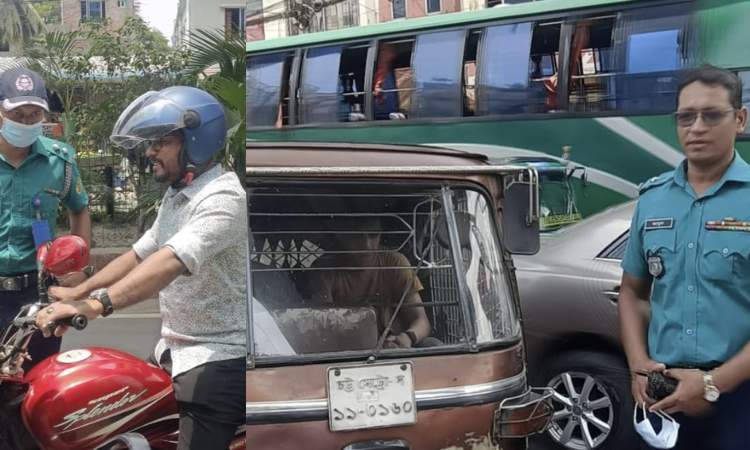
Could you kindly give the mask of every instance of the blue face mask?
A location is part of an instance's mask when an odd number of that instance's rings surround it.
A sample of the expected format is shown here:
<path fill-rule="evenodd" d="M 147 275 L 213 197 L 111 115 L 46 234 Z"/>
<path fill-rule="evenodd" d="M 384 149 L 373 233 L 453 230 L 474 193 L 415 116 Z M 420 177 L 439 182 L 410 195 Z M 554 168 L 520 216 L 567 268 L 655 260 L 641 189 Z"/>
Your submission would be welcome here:
<path fill-rule="evenodd" d="M 7 118 L 3 118 L 3 125 L 0 132 L 3 136 L 4 140 L 14 147 L 23 148 L 31 146 L 39 137 L 42 133 L 42 122 L 31 125 L 27 125 L 15 122 Z"/>

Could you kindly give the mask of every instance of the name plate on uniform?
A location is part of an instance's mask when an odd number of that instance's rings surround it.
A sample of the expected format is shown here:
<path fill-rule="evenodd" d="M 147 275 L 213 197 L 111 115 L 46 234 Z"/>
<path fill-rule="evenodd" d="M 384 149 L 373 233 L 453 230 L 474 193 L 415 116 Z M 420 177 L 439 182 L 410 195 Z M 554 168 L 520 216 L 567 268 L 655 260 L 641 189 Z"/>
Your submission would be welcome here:
<path fill-rule="evenodd" d="M 650 219 L 646 220 L 645 227 L 645 231 L 653 230 L 668 229 L 672 229 L 674 226 L 674 218 L 664 218 L 662 219 Z"/>
<path fill-rule="evenodd" d="M 417 423 L 417 413 L 412 362 L 397 362 L 392 363 L 331 367 L 327 371 L 329 414 L 329 424 L 331 431 L 341 431 L 409 425 Z"/>

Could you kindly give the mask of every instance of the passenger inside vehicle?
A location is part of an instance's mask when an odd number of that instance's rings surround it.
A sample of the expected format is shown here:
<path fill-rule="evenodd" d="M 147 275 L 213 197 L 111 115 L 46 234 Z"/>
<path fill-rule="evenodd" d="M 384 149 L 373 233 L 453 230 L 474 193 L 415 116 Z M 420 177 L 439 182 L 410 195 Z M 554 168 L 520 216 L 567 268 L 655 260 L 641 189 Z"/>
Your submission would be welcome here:
<path fill-rule="evenodd" d="M 396 307 L 403 298 L 402 305 L 396 317 L 386 342 L 385 348 L 404 348 L 442 345 L 439 340 L 430 337 L 431 326 L 424 309 L 420 295 L 424 287 L 415 275 L 407 258 L 399 252 L 384 248 L 381 243 L 382 222 L 375 217 L 352 219 L 346 230 L 336 234 L 336 250 L 326 254 L 312 264 L 307 286 L 307 292 L 313 304 L 320 305 L 328 304 L 354 306 L 374 306 L 378 311 L 378 328 L 381 333 L 391 321 Z"/>
<path fill-rule="evenodd" d="M 430 188 L 415 191 L 411 185 L 340 184 L 328 182 L 319 184 L 291 184 L 254 188 L 250 194 L 248 218 L 252 234 L 250 254 L 253 296 L 265 307 L 297 355 L 373 350 L 393 318 L 386 348 L 463 346 L 468 342 L 466 322 L 460 300 L 474 301 L 487 315 L 488 325 L 480 337 L 504 333 L 506 310 L 496 301 L 498 276 L 493 269 L 481 273 L 481 265 L 471 262 L 492 259 L 485 235 L 479 248 L 468 239 L 466 220 L 474 220 L 479 237 L 487 226 L 475 208 L 485 204 L 472 192 L 455 189 L 457 217 L 467 217 L 459 224 L 460 248 L 455 249 L 448 236 L 441 191 Z M 459 276 L 465 276 L 470 289 L 466 298 L 460 290 Z"/>

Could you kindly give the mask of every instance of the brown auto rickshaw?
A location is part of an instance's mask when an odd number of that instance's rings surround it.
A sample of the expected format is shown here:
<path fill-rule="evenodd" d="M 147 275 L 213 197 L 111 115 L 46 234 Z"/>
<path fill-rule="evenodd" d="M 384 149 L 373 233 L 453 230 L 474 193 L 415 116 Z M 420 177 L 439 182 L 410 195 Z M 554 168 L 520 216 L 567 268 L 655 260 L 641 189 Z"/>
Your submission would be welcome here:
<path fill-rule="evenodd" d="M 534 168 L 490 165 L 484 156 L 433 147 L 385 145 L 247 141 L 248 243 L 248 358 L 246 392 L 247 442 L 255 449 L 355 450 L 526 449 L 528 436 L 545 431 L 551 417 L 550 390 L 530 388 L 527 383 L 523 329 L 511 253 L 534 254 L 539 248 L 539 184 Z"/>

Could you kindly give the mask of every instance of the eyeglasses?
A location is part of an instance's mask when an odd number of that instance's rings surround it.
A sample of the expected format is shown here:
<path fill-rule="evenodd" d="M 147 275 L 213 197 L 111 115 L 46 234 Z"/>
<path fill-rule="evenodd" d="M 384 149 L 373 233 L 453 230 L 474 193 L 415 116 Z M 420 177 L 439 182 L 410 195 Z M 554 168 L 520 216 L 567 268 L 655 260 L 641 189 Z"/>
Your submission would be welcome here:
<path fill-rule="evenodd" d="M 695 123 L 698 117 L 701 117 L 705 124 L 709 126 L 715 126 L 721 123 L 729 113 L 737 111 L 733 107 L 732 109 L 720 110 L 692 111 L 680 111 L 673 113 L 679 126 L 684 127 L 690 127 Z"/>
<path fill-rule="evenodd" d="M 179 139 L 175 136 L 171 135 L 167 135 L 158 139 L 152 140 L 148 140 L 144 141 L 145 149 L 152 148 L 156 151 L 160 151 L 166 143 L 167 143 L 172 139 Z"/>
<path fill-rule="evenodd" d="M 144 143 L 146 149 L 151 148 L 152 148 L 156 151 L 160 151 L 163 147 L 165 138 L 159 138 L 161 139 L 153 140 L 146 140 Z"/>

